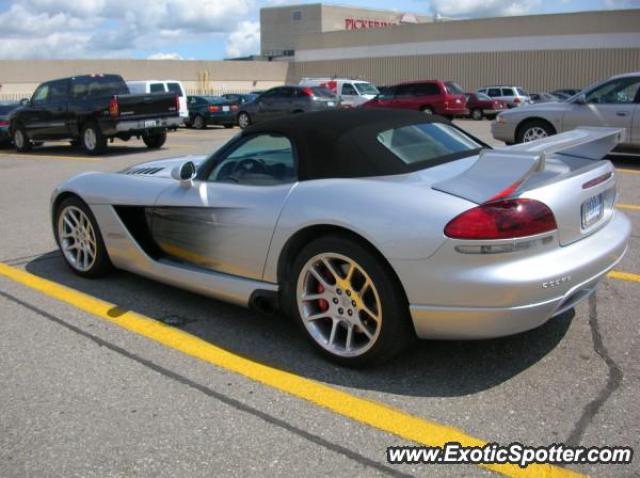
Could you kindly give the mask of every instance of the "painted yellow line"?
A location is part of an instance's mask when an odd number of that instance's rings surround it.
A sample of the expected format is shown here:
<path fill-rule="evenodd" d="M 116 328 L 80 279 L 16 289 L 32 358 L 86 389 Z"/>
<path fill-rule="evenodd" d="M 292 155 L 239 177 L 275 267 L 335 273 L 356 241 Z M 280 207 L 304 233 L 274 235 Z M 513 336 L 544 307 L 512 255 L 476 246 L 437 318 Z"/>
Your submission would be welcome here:
<path fill-rule="evenodd" d="M 638 274 L 631 273 L 619 271 L 612 271 L 607 274 L 609 278 L 640 283 L 640 275 Z"/>
<path fill-rule="evenodd" d="M 617 173 L 618 172 L 621 172 L 625 174 L 640 174 L 640 170 L 636 170 L 623 168 L 616 168 Z"/>
<path fill-rule="evenodd" d="M 636 210 L 640 210 L 640 205 L 625 204 L 621 204 L 619 203 L 615 205 L 617 206 L 616 207 L 621 209 Z"/>
<path fill-rule="evenodd" d="M 80 161 L 91 161 L 89 162 L 102 161 L 98 158 L 82 157 L 63 156 L 51 155 L 30 155 L 18 154 L 14 155 L 6 154 L 0 154 L 0 158 L 3 158 L 19 160 L 57 160 Z"/>
<path fill-rule="evenodd" d="M 15 281 L 135 333 L 196 358 L 312 403 L 353 420 L 394 435 L 405 440 L 428 446 L 441 446 L 448 442 L 458 442 L 465 446 L 484 446 L 487 442 L 466 434 L 461 430 L 421 418 L 380 403 L 357 397 L 343 391 L 280 369 L 274 368 L 235 354 L 192 335 L 135 312 L 124 310 L 112 304 L 59 284 L 39 277 L 22 270 L 0 263 L 0 274 Z M 549 465 L 531 465 L 523 469 L 516 465 L 494 465 L 488 464 L 479 466 L 512 477 L 540 478 L 581 477 L 585 476 L 567 469 Z"/>

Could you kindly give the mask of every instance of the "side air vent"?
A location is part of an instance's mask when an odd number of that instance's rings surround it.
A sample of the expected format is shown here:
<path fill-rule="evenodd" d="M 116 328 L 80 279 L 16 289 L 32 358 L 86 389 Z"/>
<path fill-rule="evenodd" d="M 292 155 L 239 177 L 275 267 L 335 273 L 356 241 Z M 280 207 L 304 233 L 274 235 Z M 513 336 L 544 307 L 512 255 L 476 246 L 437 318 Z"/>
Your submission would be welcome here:
<path fill-rule="evenodd" d="M 126 174 L 131 175 L 153 175 L 163 170 L 165 168 L 153 167 L 151 168 L 144 168 L 132 169 L 126 172 Z"/>

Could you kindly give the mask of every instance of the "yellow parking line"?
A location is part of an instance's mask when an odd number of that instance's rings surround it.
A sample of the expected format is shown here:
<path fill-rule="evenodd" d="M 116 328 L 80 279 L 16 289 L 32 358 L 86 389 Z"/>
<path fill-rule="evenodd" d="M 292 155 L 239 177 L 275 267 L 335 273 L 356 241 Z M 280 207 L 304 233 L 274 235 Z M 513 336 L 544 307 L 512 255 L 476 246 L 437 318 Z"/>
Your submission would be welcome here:
<path fill-rule="evenodd" d="M 285 371 L 256 362 L 228 351 L 187 333 L 140 314 L 119 308 L 115 305 L 51 281 L 39 277 L 22 270 L 0 263 L 0 274 L 10 279 L 133 332 L 191 356 L 330 410 L 338 414 L 409 441 L 428 446 L 442 446 L 448 442 L 458 442 L 465 446 L 484 446 L 487 442 L 469 435 L 458 429 L 430 421 L 404 412 L 384 404 L 357 397 L 346 392 Z M 543 478 L 580 477 L 585 476 L 570 470 L 550 465 L 531 465 L 523 469 L 516 465 L 485 464 L 479 466 L 512 477 Z"/>
<path fill-rule="evenodd" d="M 640 283 L 640 275 L 632 273 L 625 272 L 619 271 L 612 271 L 607 274 L 609 278 L 627 281 L 636 282 Z"/>
<path fill-rule="evenodd" d="M 57 156 L 55 155 L 25 155 L 21 154 L 17 155 L 4 154 L 0 154 L 0 158 L 3 158 L 19 160 L 32 160 L 36 159 L 53 160 L 59 160 L 82 161 L 102 161 L 98 158 L 80 157 Z"/>
<path fill-rule="evenodd" d="M 623 168 L 616 168 L 616 171 L 621 172 L 627 174 L 640 174 L 640 170 L 627 169 Z"/>
<path fill-rule="evenodd" d="M 633 210 L 640 210 L 640 205 L 624 204 L 617 203 L 616 206 L 617 208 Z"/>

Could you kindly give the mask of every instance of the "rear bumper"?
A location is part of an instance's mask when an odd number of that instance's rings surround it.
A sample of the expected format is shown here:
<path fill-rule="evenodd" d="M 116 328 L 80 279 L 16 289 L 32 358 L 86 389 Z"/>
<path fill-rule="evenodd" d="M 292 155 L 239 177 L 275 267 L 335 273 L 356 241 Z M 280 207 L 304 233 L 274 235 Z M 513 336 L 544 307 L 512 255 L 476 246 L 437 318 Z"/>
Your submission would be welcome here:
<path fill-rule="evenodd" d="M 422 338 L 455 339 L 481 339 L 509 335 L 536 328 L 551 318 L 571 308 L 590 295 L 607 272 L 621 260 L 626 250 L 631 228 L 629 221 L 623 214 L 617 212 L 610 222 L 602 229 L 588 238 L 548 253 L 521 260 L 507 261 L 469 267 L 452 267 L 446 278 L 444 270 L 439 270 L 437 262 L 434 270 L 425 262 L 422 266 L 430 270 L 431 278 L 424 277 L 423 294 L 414 287 L 408 291 L 411 315 L 417 335 Z M 441 277 L 452 284 L 430 284 L 434 277 Z M 430 302 L 420 300 L 420 295 L 429 296 Z M 439 302 L 433 297 L 443 297 Z M 452 305 L 456 300 L 460 305 Z"/>
<path fill-rule="evenodd" d="M 184 118 L 179 116 L 171 116 L 173 117 L 161 118 L 154 118 L 126 121 L 120 121 L 116 123 L 114 128 L 116 132 L 123 132 L 142 131 L 160 128 L 168 128 L 180 126 L 184 123 Z M 153 126 L 148 123 L 152 121 L 156 121 Z"/>

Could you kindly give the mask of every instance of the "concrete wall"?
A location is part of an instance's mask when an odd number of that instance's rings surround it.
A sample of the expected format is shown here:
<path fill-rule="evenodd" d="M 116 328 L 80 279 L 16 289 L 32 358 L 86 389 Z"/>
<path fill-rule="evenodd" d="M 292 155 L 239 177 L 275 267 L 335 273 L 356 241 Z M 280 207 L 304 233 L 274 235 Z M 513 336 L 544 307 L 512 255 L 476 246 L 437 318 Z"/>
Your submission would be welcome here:
<path fill-rule="evenodd" d="M 29 96 L 39 83 L 51 79 L 89 73 L 118 73 L 128 80 L 161 79 L 181 80 L 188 90 L 195 92 L 211 92 L 216 94 L 233 91 L 245 92 L 256 89 L 264 89 L 283 84 L 286 80 L 290 64 L 283 62 L 225 61 L 187 61 L 153 60 L 48 60 L 35 61 L 0 60 L 0 98 L 11 98 L 17 96 Z"/>

